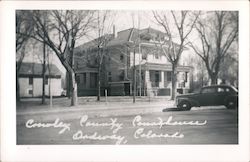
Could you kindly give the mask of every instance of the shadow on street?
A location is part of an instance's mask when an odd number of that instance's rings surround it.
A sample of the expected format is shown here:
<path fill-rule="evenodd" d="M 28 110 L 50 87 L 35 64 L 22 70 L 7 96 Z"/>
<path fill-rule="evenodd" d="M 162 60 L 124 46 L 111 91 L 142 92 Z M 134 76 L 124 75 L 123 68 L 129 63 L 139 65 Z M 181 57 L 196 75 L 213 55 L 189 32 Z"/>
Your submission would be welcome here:
<path fill-rule="evenodd" d="M 161 111 L 163 112 L 176 111 L 185 111 L 180 109 L 179 109 L 175 107 L 171 108 L 166 108 Z"/>

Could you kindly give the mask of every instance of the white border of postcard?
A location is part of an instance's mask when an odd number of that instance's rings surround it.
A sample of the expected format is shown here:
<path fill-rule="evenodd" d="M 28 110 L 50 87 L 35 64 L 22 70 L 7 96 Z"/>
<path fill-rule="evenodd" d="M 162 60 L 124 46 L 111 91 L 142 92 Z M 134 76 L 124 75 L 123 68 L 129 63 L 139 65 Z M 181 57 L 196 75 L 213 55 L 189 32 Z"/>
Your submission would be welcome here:
<path fill-rule="evenodd" d="M 0 14 L 1 22 L 0 24 L 1 34 L 0 50 L 1 90 L 1 161 L 155 161 L 244 161 L 248 161 L 249 155 L 249 50 L 249 5 L 248 1 L 160 1 L 77 1 L 42 1 L 38 2 L 24 1 L 2 1 L 0 4 Z M 183 9 L 194 10 L 239 10 L 240 23 L 239 36 L 239 102 L 239 145 L 145 145 L 131 145 L 127 146 L 103 145 L 45 145 L 30 145 L 16 146 L 16 127 L 15 78 L 15 9 L 116 9 L 133 10 L 168 9 L 179 10 Z"/>

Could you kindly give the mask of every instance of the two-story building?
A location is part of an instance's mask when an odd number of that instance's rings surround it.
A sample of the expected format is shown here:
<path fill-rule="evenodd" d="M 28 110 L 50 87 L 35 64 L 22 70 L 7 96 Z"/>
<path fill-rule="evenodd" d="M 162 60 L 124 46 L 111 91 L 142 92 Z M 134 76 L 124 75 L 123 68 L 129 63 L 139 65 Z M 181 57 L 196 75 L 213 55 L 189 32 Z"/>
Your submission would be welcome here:
<path fill-rule="evenodd" d="M 101 78 L 100 76 L 102 94 L 104 94 L 104 89 L 107 89 L 109 95 L 120 95 L 118 96 L 132 95 L 133 89 L 133 69 L 135 66 L 136 72 L 135 78 L 136 82 L 136 95 L 147 95 L 170 96 L 172 91 L 171 64 L 167 59 L 159 45 L 166 39 L 166 34 L 158 30 L 148 28 L 139 30 L 135 28 L 131 28 L 117 33 L 116 34 L 115 29 L 113 34 L 107 35 L 109 39 L 106 39 L 107 41 L 102 47 L 103 62 L 101 68 Z M 78 94 L 86 96 L 91 95 L 96 95 L 97 91 L 97 78 L 98 70 L 96 65 L 98 64 L 97 57 L 97 47 L 94 40 L 80 46 L 75 49 L 75 67 L 77 75 L 78 89 Z M 178 66 L 177 69 L 178 73 L 177 78 L 177 92 L 184 93 L 188 91 L 190 87 L 190 83 L 191 67 L 187 66 Z"/>

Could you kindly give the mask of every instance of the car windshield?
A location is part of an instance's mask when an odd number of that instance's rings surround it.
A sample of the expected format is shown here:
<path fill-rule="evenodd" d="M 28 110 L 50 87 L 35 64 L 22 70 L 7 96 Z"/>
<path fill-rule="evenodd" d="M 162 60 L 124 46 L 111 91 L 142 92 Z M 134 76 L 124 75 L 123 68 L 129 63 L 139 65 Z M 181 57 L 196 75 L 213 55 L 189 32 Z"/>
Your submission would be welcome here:
<path fill-rule="evenodd" d="M 217 90 L 213 87 L 205 87 L 207 88 L 203 88 L 201 91 L 201 93 L 215 93 L 216 91 Z"/>

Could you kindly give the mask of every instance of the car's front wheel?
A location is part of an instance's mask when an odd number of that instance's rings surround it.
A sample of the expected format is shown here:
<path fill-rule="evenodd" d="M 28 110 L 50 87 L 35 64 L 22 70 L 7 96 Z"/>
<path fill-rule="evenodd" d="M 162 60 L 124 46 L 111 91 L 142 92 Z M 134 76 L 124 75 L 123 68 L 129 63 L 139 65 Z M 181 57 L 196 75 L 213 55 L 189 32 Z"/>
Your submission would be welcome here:
<path fill-rule="evenodd" d="M 237 107 L 237 103 L 235 99 L 230 99 L 226 101 L 226 105 L 225 106 L 229 109 L 235 109 Z"/>
<path fill-rule="evenodd" d="M 180 109 L 184 111 L 187 111 L 191 109 L 191 104 L 187 101 L 182 101 L 181 103 L 180 101 L 180 105 L 179 103 L 177 107 Z"/>

